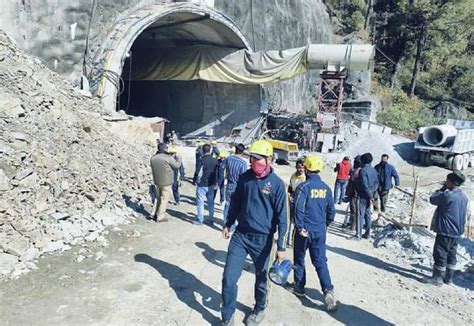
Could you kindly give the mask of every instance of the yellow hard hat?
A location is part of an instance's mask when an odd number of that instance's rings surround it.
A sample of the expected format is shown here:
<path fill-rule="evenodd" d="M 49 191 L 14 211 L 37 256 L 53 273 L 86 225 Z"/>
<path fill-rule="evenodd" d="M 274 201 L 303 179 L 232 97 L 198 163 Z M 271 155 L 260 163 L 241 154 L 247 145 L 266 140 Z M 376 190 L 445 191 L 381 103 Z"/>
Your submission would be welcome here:
<path fill-rule="evenodd" d="M 319 157 L 314 155 L 307 156 L 304 162 L 304 167 L 305 165 L 306 169 L 312 172 L 318 171 L 322 171 L 324 168 L 324 164 L 323 160 Z"/>
<path fill-rule="evenodd" d="M 273 155 L 273 148 L 271 144 L 268 141 L 264 140 L 258 140 L 256 141 L 250 145 L 250 147 L 249 151 L 250 155 L 255 155 L 259 156 L 259 155 L 267 157 Z"/>
<path fill-rule="evenodd" d="M 173 153 L 171 154 L 177 153 L 177 150 L 175 146 L 170 146 L 168 149 L 168 153 Z"/>
<path fill-rule="evenodd" d="M 206 143 L 203 141 L 198 141 L 197 145 L 200 146 L 202 146 Z"/>
<path fill-rule="evenodd" d="M 213 145 L 217 145 L 217 141 L 216 140 L 212 140 L 210 143 Z"/>
<path fill-rule="evenodd" d="M 222 149 L 219 151 L 219 157 L 222 158 L 227 158 L 228 156 L 228 152 L 226 150 Z"/>
<path fill-rule="evenodd" d="M 234 155 L 236 152 L 236 148 L 234 145 L 231 149 L 231 151 Z"/>

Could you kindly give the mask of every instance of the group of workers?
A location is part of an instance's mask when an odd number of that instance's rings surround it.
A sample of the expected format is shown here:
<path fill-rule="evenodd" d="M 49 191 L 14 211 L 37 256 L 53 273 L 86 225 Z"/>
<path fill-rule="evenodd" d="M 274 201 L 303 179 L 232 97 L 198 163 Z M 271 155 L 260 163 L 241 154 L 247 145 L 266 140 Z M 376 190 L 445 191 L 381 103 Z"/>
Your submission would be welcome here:
<path fill-rule="evenodd" d="M 384 154 L 379 164 L 372 168 L 372 155 L 368 153 L 355 157 L 353 166 L 347 156 L 334 168 L 337 173 L 334 193 L 318 174 L 324 169 L 324 162 L 320 157 L 311 155 L 296 162 L 296 171 L 291 177 L 288 188 L 271 166 L 273 149 L 270 143 L 264 140 L 258 140 L 251 144 L 248 151 L 249 158 L 244 157 L 245 146 L 241 143 L 235 146 L 233 156 L 217 148 L 217 143 L 200 143 L 196 152 L 196 170 L 192 181 L 196 186 L 197 218 L 195 225 L 214 224 L 214 202 L 217 191 L 222 188 L 220 202 L 224 204 L 224 223 L 222 234 L 225 239 L 230 239 L 222 282 L 222 325 L 232 325 L 237 302 L 237 283 L 242 273 L 246 257 L 251 256 L 255 269 L 255 307 L 246 319 L 246 325 L 257 325 L 264 319 L 268 295 L 268 272 L 271 264 L 282 262 L 286 257 L 286 247 L 293 245 L 294 283 L 285 285 L 287 289 L 298 296 L 304 296 L 306 283 L 305 256 L 308 250 L 318 276 L 328 312 L 336 310 L 337 306 L 326 257 L 326 233 L 335 216 L 335 203 L 349 202 L 352 220 L 350 224 L 355 229 L 357 238 L 370 236 L 371 224 L 371 205 L 375 205 L 381 213 L 385 211 L 389 192 L 393 185 L 392 180 L 399 186 L 399 176 L 394 167 L 388 163 L 388 155 Z M 432 195 L 429 201 L 437 207 L 432 224 L 437 235 L 434 250 L 435 264 L 432 277 L 427 278 L 425 282 L 434 284 L 451 283 L 456 259 L 457 240 L 462 235 L 467 211 L 467 197 L 459 187 L 466 179 L 459 171 L 449 174 L 442 188 Z M 158 222 L 165 221 L 164 213 L 174 182 L 181 179 L 171 178 L 182 166 L 181 158 L 164 144 L 159 144 L 157 153 L 151 159 L 152 172 L 157 191 L 157 196 L 152 217 Z M 204 220 L 204 201 L 208 204 L 208 220 Z M 274 252 L 275 233 L 277 233 L 276 248 Z M 293 227 L 291 241 L 288 231 Z"/>

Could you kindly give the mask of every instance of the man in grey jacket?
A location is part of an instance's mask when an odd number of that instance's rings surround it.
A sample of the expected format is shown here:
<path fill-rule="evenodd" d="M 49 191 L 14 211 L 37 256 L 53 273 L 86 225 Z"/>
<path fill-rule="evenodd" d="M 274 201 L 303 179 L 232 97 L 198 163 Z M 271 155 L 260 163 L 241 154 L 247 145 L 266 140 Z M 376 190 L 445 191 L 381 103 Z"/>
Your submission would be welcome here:
<path fill-rule="evenodd" d="M 176 155 L 176 158 L 168 154 L 168 146 L 164 143 L 160 143 L 158 146 L 158 151 L 151 159 L 151 167 L 157 194 L 153 210 L 153 220 L 156 222 L 165 222 L 169 220 L 165 216 L 166 208 L 172 192 L 172 186 L 174 179 L 174 169 L 179 169 L 182 162 L 182 158 Z"/>

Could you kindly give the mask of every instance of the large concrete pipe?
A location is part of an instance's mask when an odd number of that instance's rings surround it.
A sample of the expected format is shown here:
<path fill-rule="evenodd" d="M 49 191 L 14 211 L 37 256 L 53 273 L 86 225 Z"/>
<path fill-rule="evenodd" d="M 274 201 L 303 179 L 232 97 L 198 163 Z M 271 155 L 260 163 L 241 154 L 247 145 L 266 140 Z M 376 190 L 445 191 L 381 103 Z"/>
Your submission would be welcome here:
<path fill-rule="evenodd" d="M 437 126 L 426 127 L 423 133 L 423 141 L 427 144 L 431 146 L 440 146 L 449 144 L 457 134 L 457 130 L 454 126 L 448 125 L 435 125 Z"/>
<path fill-rule="evenodd" d="M 367 71 L 371 69 L 372 61 L 374 57 L 374 46 L 369 44 L 310 44 L 308 50 L 307 59 L 310 69 L 327 69 L 332 66 L 337 70 L 341 70 L 344 68 L 351 70 Z"/>

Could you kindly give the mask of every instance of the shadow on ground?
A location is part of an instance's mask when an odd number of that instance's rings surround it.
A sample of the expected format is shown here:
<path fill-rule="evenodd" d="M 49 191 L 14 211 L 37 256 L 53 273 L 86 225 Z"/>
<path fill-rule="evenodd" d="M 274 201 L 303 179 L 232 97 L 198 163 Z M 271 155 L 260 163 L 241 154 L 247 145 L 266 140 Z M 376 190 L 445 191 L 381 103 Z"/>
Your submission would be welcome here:
<path fill-rule="evenodd" d="M 327 314 L 344 325 L 372 325 L 376 326 L 383 325 L 396 325 L 383 319 L 361 308 L 338 301 L 338 311 Z M 302 304 L 308 308 L 317 309 L 326 312 L 323 294 L 315 289 L 305 288 L 306 297 L 298 297 Z M 313 300 L 319 301 L 320 304 L 314 302 Z"/>
<path fill-rule="evenodd" d="M 162 277 L 168 281 L 169 285 L 177 295 L 178 299 L 184 303 L 190 308 L 199 313 L 206 322 L 210 324 L 215 325 L 220 323 L 220 318 L 216 317 L 210 310 L 220 312 L 221 295 L 198 279 L 193 274 L 189 273 L 177 266 L 152 257 L 146 254 L 141 253 L 134 256 L 136 262 L 144 263 L 154 268 Z M 243 312 L 247 315 L 252 309 L 238 302 L 237 309 Z M 188 323 L 183 320 L 183 325 Z M 197 298 L 203 298 L 199 301 Z"/>
<path fill-rule="evenodd" d="M 126 205 L 126 206 L 130 208 L 137 213 L 138 213 L 144 216 L 146 219 L 150 220 L 153 218 L 152 217 L 149 211 L 146 209 L 145 208 L 143 204 L 132 200 L 132 198 L 130 196 L 123 194 L 122 197 L 123 198 Z"/>
<path fill-rule="evenodd" d="M 224 268 L 225 266 L 227 254 L 225 251 L 219 250 L 214 249 L 206 243 L 202 242 L 196 242 L 195 245 L 203 250 L 202 254 L 205 259 L 211 263 L 219 267 Z M 254 272 L 253 264 L 251 260 L 247 256 L 244 266 L 244 270 L 251 272 Z"/>
<path fill-rule="evenodd" d="M 369 256 L 361 253 L 346 249 L 327 246 L 328 250 L 335 253 L 346 257 L 369 265 L 378 269 L 382 269 L 386 271 L 394 273 L 404 277 L 418 281 L 421 279 L 418 277 L 422 277 L 427 276 L 419 272 L 414 269 L 409 269 L 386 262 L 383 261 L 375 257 Z"/>

